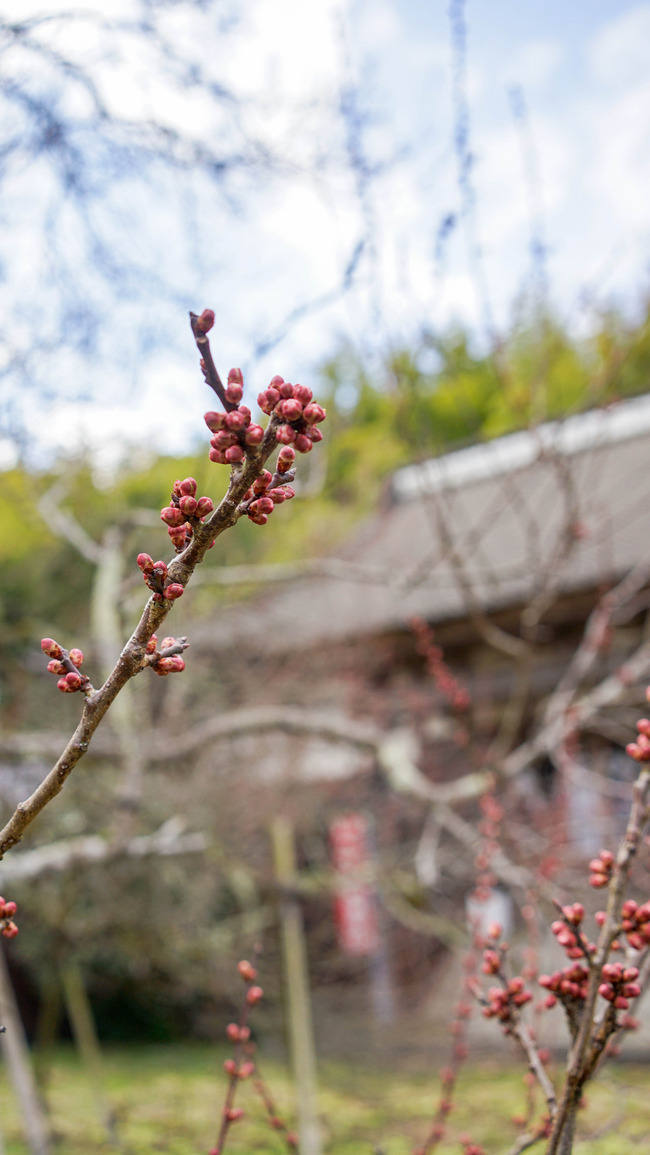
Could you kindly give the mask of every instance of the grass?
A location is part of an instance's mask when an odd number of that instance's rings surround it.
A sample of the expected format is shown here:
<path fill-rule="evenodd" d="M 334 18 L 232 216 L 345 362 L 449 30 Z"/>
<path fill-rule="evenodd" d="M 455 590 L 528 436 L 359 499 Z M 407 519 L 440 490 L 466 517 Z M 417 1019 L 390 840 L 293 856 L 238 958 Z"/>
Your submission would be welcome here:
<path fill-rule="evenodd" d="M 111 1048 L 105 1052 L 103 1087 L 106 1100 L 115 1113 L 121 1149 L 127 1155 L 206 1155 L 213 1143 L 225 1085 L 221 1064 L 227 1053 L 205 1045 Z M 371 1155 L 379 1148 L 387 1155 L 406 1155 L 424 1138 L 436 1097 L 435 1081 L 421 1073 L 369 1069 L 348 1064 L 326 1063 L 320 1069 L 320 1107 L 323 1118 L 324 1148 L 328 1155 Z M 650 1148 L 650 1101 L 647 1068 L 622 1064 L 609 1067 L 591 1087 L 573 1155 L 631 1155 Z M 495 1061 L 469 1065 L 463 1072 L 450 1125 L 450 1139 L 438 1148 L 439 1155 L 458 1155 L 461 1146 L 451 1138 L 465 1130 L 490 1153 L 506 1152 L 517 1132 L 510 1118 L 522 1111 L 525 1095 L 521 1068 Z M 72 1048 L 56 1050 L 45 1083 L 58 1155 L 91 1155 L 113 1151 L 89 1080 Z M 230 1155 L 279 1154 L 287 1149 L 264 1122 L 262 1108 L 249 1083 L 243 1085 L 237 1102 L 246 1109 L 246 1119 L 232 1127 L 228 1144 Z M 22 1132 L 19 1111 L 3 1068 L 0 1079 L 0 1112 L 6 1155 L 25 1155 L 28 1150 Z M 265 1060 L 264 1071 L 281 1111 L 291 1115 L 291 1085 L 283 1065 Z M 543 1152 L 543 1143 L 533 1150 Z"/>

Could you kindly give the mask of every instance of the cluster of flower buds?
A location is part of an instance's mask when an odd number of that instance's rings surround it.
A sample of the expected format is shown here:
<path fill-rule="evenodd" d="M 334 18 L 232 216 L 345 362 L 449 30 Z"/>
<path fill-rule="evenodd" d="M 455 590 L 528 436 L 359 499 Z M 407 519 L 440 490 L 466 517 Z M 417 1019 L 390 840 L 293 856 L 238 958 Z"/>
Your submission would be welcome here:
<path fill-rule="evenodd" d="M 83 652 L 79 648 L 74 648 L 68 651 L 51 638 L 42 638 L 41 647 L 44 653 L 51 659 L 48 663 L 47 670 L 58 677 L 57 688 L 64 693 L 72 693 L 78 691 L 84 691 L 90 687 L 90 679 L 86 676 L 78 672 L 84 660 Z"/>
<path fill-rule="evenodd" d="M 486 1155 L 485 1148 L 472 1140 L 471 1137 L 464 1135 L 459 1135 L 459 1141 L 462 1146 L 462 1155 Z"/>
<path fill-rule="evenodd" d="M 204 518 L 213 512 L 214 506 L 212 501 L 208 496 L 196 497 L 197 483 L 194 478 L 189 477 L 182 480 L 175 480 L 169 505 L 161 509 L 161 520 L 166 523 L 171 541 L 178 553 L 188 544 L 192 536 L 194 527 L 200 524 Z"/>
<path fill-rule="evenodd" d="M 153 591 L 153 600 L 158 601 L 165 599 L 174 600 L 182 596 L 184 589 L 180 583 L 169 580 L 167 564 L 163 561 L 153 561 L 147 553 L 140 553 L 137 557 L 137 564 L 142 572 L 145 583 Z"/>
<path fill-rule="evenodd" d="M 454 710 L 461 712 L 466 711 L 471 703 L 469 691 L 453 673 L 445 661 L 442 648 L 433 642 L 434 633 L 424 620 L 418 617 L 414 617 L 409 621 L 409 626 L 415 635 L 417 650 L 425 658 L 428 671 L 434 680 L 437 688 L 441 695 L 447 700 Z"/>
<path fill-rule="evenodd" d="M 637 762 L 650 762 L 650 719 L 644 718 L 638 720 L 637 727 L 639 734 L 636 742 L 629 743 L 626 748 L 626 753 Z M 650 694 L 650 687 L 647 693 Z"/>
<path fill-rule="evenodd" d="M 523 977 L 516 976 L 506 981 L 504 987 L 494 987 L 489 989 L 487 995 L 487 1003 L 482 1009 L 483 1016 L 487 1018 L 497 1017 L 505 1028 L 509 1028 L 513 1021 L 515 1010 L 520 1008 L 533 999 L 532 993 L 526 989 Z"/>
<path fill-rule="evenodd" d="M 13 920 L 13 917 L 17 910 L 17 904 L 11 900 L 6 901 L 4 897 L 0 896 L 0 933 L 7 938 L 13 938 L 19 933 L 19 929 Z"/>
<path fill-rule="evenodd" d="M 626 935 L 629 944 L 636 950 L 641 950 L 650 944 L 650 901 L 640 906 L 635 900 L 631 899 L 625 901 L 622 907 L 622 928 Z"/>
<path fill-rule="evenodd" d="M 265 469 L 245 494 L 243 501 L 239 508 L 240 513 L 246 513 L 249 519 L 259 525 L 264 525 L 276 506 L 295 496 L 295 491 L 289 482 L 293 481 L 295 474 L 294 464 L 295 460 L 295 450 L 290 446 L 284 446 L 279 453 L 275 473 Z"/>
<path fill-rule="evenodd" d="M 573 904 L 560 907 L 563 918 L 554 921 L 551 925 L 551 929 L 559 944 L 564 950 L 568 958 L 573 960 L 582 958 L 593 953 L 595 947 L 594 943 L 587 942 L 579 928 L 585 914 L 584 907 L 579 902 Z"/>
<path fill-rule="evenodd" d="M 612 875 L 615 861 L 614 856 L 610 851 L 604 849 L 599 852 L 598 857 L 590 861 L 589 865 L 590 875 L 589 884 L 594 888 L 602 888 L 608 885 Z"/>
<path fill-rule="evenodd" d="M 538 977 L 538 984 L 549 992 L 545 999 L 543 1005 L 550 1010 L 559 1001 L 564 1005 L 566 1009 L 572 1011 L 576 1005 L 583 1002 L 586 997 L 589 974 L 589 969 L 585 963 L 574 962 L 571 966 L 567 966 L 554 972 L 550 975 L 543 974 Z"/>
<path fill-rule="evenodd" d="M 267 389 L 259 394 L 257 399 L 259 407 L 268 415 L 274 414 L 283 421 L 276 432 L 276 439 L 284 445 L 293 445 L 297 452 L 304 453 L 310 452 L 314 444 L 322 440 L 322 433 L 318 426 L 326 417 L 326 410 L 312 400 L 312 391 L 306 386 L 287 382 L 280 376 L 274 376 Z"/>
<path fill-rule="evenodd" d="M 616 1010 L 627 1010 L 629 1006 L 629 1000 L 637 998 L 641 993 L 641 988 L 637 981 L 639 974 L 638 967 L 626 967 L 620 962 L 606 963 L 603 967 L 601 972 L 603 981 L 598 989 L 600 996 L 612 1004 Z"/>
<path fill-rule="evenodd" d="M 185 668 L 185 662 L 181 655 L 189 644 L 186 637 L 176 638 L 170 636 L 163 638 L 159 648 L 157 635 L 153 634 L 149 640 L 146 647 L 147 663 L 157 675 L 164 676 L 176 672 L 182 672 Z"/>
<path fill-rule="evenodd" d="M 264 427 L 252 422 L 250 409 L 240 403 L 243 395 L 243 377 L 240 369 L 231 369 L 228 376 L 228 383 L 225 390 L 225 398 L 230 407 L 227 412 L 211 411 L 204 414 L 205 423 L 213 435 L 210 442 L 211 447 L 209 455 L 211 461 L 219 464 L 238 465 L 245 459 L 247 449 L 259 446 L 264 438 Z"/>

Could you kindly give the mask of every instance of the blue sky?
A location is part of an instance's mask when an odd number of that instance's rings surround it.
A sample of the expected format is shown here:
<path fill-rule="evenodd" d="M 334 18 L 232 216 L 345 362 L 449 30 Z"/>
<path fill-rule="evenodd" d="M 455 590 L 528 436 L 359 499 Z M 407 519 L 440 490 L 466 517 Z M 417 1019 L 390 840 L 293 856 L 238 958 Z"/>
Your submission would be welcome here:
<path fill-rule="evenodd" d="M 132 183 L 111 209 L 110 229 L 125 228 L 126 248 L 176 279 L 179 299 L 173 309 L 161 305 L 161 337 L 144 360 L 135 336 L 144 326 L 152 305 L 134 298 L 107 311 L 101 364 L 85 365 L 79 355 L 58 354 L 50 368 L 56 396 L 46 410 L 47 448 L 100 443 L 107 458 L 140 437 L 146 411 L 149 441 L 160 448 L 179 449 L 201 434 L 202 392 L 186 330 L 185 307 L 213 306 L 219 318 L 213 343 L 220 365 L 242 364 L 249 369 L 253 398 L 274 372 L 313 383 L 318 363 L 346 339 L 362 344 L 372 359 L 426 325 L 440 329 L 457 320 L 484 336 L 484 313 L 461 227 L 452 232 L 441 261 L 436 259 L 436 238 L 442 218 L 460 210 L 453 139 L 452 81 L 448 2 L 395 0 L 242 0 L 233 6 L 239 18 L 227 36 L 199 11 L 170 10 L 168 28 L 190 55 L 254 103 L 244 115 L 247 127 L 288 154 L 296 167 L 283 175 L 241 184 L 242 211 L 234 215 L 201 182 L 151 191 Z M 514 303 L 530 276 L 530 185 L 524 177 L 524 158 L 535 163 L 534 214 L 547 246 L 551 302 L 577 333 L 588 328 L 594 307 L 613 301 L 632 311 L 648 289 L 650 239 L 650 2 L 470 0 L 465 4 L 473 182 L 490 309 L 500 330 L 509 325 Z M 153 109 L 174 125 L 217 124 L 199 92 L 174 97 L 145 55 L 116 61 L 98 44 L 93 47 L 94 73 L 113 108 L 145 116 Z M 4 194 L 5 236 L 23 235 L 3 291 L 14 300 L 46 284 L 48 261 L 38 234 L 40 185 L 29 172 Z M 334 111 L 343 80 L 352 81 L 369 120 L 362 144 L 372 161 L 394 159 L 367 187 L 365 206 L 344 160 L 344 127 Z M 293 325 L 268 355 L 255 356 L 255 347 L 281 328 L 292 311 L 337 289 L 344 266 L 370 219 L 372 226 L 352 287 L 345 295 Z M 201 244 L 188 252 L 176 224 L 183 199 L 192 198 L 204 226 Z M 512 85 L 522 86 L 529 128 L 523 145 L 506 94 Z M 6 0 L 12 16 L 59 8 L 53 1 Z M 56 33 L 67 52 L 89 52 L 75 23 Z M 98 388 L 81 404 L 75 383 L 90 376 Z M 112 0 L 111 15 L 134 13 L 136 0 Z M 314 175 L 313 162 L 319 151 L 337 159 Z M 178 412 L 178 381 L 188 403 Z"/>

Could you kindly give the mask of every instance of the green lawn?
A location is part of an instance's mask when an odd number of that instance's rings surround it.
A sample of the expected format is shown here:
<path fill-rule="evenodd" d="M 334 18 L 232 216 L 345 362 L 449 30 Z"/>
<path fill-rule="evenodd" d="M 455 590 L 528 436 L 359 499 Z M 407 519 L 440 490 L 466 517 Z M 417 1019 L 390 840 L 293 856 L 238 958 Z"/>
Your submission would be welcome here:
<path fill-rule="evenodd" d="M 105 1093 L 116 1115 L 122 1151 L 131 1155 L 206 1155 L 214 1142 L 225 1083 L 221 1064 L 227 1052 L 201 1045 L 107 1049 L 105 1056 Z M 329 1063 L 321 1067 L 320 1105 L 323 1118 L 324 1147 L 328 1155 L 373 1154 L 376 1148 L 388 1155 L 405 1155 L 424 1137 L 436 1093 L 436 1083 L 421 1073 L 374 1071 L 361 1067 Z M 635 1155 L 650 1149 L 650 1095 L 648 1091 L 648 1068 L 624 1064 L 609 1067 L 590 1090 L 574 1155 Z M 437 1148 L 441 1155 L 459 1154 L 460 1148 L 453 1135 L 466 1130 L 491 1153 L 502 1155 L 517 1135 L 510 1116 L 522 1112 L 525 1094 L 521 1069 L 487 1062 L 466 1067 L 460 1080 L 456 1106 L 450 1120 L 450 1140 Z M 62 1155 L 90 1155 L 111 1150 L 89 1082 L 73 1049 L 58 1049 L 47 1079 L 47 1095 L 58 1152 Z M 228 1149 L 231 1153 L 280 1152 L 287 1150 L 264 1122 L 262 1107 L 248 1082 L 242 1086 L 238 1102 L 246 1111 L 246 1119 L 232 1127 Z M 7 1155 L 26 1154 L 17 1107 L 4 1070 L 0 1071 L 0 1114 Z M 291 1089 L 284 1067 L 268 1060 L 263 1068 L 281 1109 L 290 1113 Z M 542 1153 L 543 1143 L 533 1149 Z"/>

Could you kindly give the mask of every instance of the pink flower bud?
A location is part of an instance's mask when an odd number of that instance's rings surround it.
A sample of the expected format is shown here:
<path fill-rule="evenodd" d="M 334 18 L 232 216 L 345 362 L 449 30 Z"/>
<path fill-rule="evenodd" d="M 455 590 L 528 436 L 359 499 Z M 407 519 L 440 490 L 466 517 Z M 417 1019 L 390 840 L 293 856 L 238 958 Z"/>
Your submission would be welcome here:
<path fill-rule="evenodd" d="M 278 406 L 276 411 L 286 422 L 294 422 L 300 419 L 302 415 L 302 407 L 299 401 L 293 398 L 281 402 Z"/>
<path fill-rule="evenodd" d="M 212 500 L 208 496 L 204 496 L 198 499 L 196 510 L 196 516 L 203 518 L 213 512 L 214 508 Z"/>
<path fill-rule="evenodd" d="M 69 651 L 69 657 L 75 667 L 79 667 L 83 664 L 84 658 L 83 652 L 78 648 L 74 648 Z"/>
<path fill-rule="evenodd" d="M 4 916 L 11 918 L 17 911 L 17 905 L 14 901 L 10 900 L 4 904 Z"/>
<path fill-rule="evenodd" d="M 269 388 L 279 389 L 279 387 L 285 383 L 283 377 L 279 375 L 275 375 L 271 380 L 269 384 Z"/>
<path fill-rule="evenodd" d="M 264 435 L 264 431 L 263 427 L 257 424 L 251 424 L 245 434 L 245 443 L 249 446 L 254 446 L 258 445 L 262 442 Z"/>
<path fill-rule="evenodd" d="M 215 320 L 215 315 L 213 310 L 209 309 L 204 309 L 200 315 L 196 323 L 196 327 L 199 332 L 205 335 L 210 331 L 214 324 Z"/>
<path fill-rule="evenodd" d="M 241 368 L 231 368 L 228 374 L 228 384 L 235 383 L 243 386 L 243 376 Z"/>
<path fill-rule="evenodd" d="M 295 460 L 295 451 L 292 446 L 286 444 L 280 451 L 278 456 L 277 465 L 278 472 L 285 473 L 291 469 Z"/>
<path fill-rule="evenodd" d="M 237 969 L 242 979 L 247 982 L 252 982 L 257 976 L 257 971 L 248 960 L 245 959 L 238 962 Z"/>
<path fill-rule="evenodd" d="M 215 448 L 211 448 L 209 452 L 209 460 L 214 463 L 223 464 L 223 465 L 227 464 L 225 454 L 219 450 Z"/>
<path fill-rule="evenodd" d="M 273 512 L 274 506 L 273 499 L 269 496 L 263 496 L 252 502 L 249 508 L 251 513 L 257 516 L 264 514 L 268 515 Z"/>
<path fill-rule="evenodd" d="M 62 648 L 56 641 L 50 638 L 43 638 L 41 641 L 41 647 L 43 652 L 48 656 L 55 659 L 60 659 L 62 656 Z"/>
<path fill-rule="evenodd" d="M 19 932 L 19 928 L 13 922 L 9 922 L 6 927 L 2 930 L 2 934 L 4 937 L 11 938 L 15 937 Z"/>
<path fill-rule="evenodd" d="M 184 591 L 183 586 L 179 583 L 171 583 L 165 588 L 164 597 L 170 600 L 175 600 L 181 597 Z"/>
<path fill-rule="evenodd" d="M 155 577 L 156 576 L 166 577 L 168 572 L 166 562 L 159 560 L 153 563 L 153 569 L 152 571 Z"/>
<path fill-rule="evenodd" d="M 177 527 L 184 523 L 185 518 L 179 507 L 169 505 L 161 510 L 160 518 L 170 527 Z"/>
<path fill-rule="evenodd" d="M 312 443 L 317 443 L 323 440 L 323 435 L 321 430 L 315 426 L 307 426 L 304 432 L 306 436 L 308 436 Z"/>
<path fill-rule="evenodd" d="M 257 478 L 253 484 L 253 492 L 259 496 L 266 492 L 272 479 L 272 475 L 269 470 L 264 469 L 259 478 Z"/>
<path fill-rule="evenodd" d="M 247 992 L 246 997 L 246 1002 L 251 1006 L 257 1004 L 263 997 L 263 991 L 261 987 L 257 986 L 251 986 Z"/>
<path fill-rule="evenodd" d="M 258 525 L 265 525 L 268 520 L 268 516 L 262 513 L 260 514 L 253 514 L 249 512 L 248 514 L 249 520 Z"/>
<path fill-rule="evenodd" d="M 312 400 L 313 395 L 312 390 L 308 387 L 297 383 L 293 388 L 293 396 L 304 406 L 308 405 Z"/>
<path fill-rule="evenodd" d="M 276 390 L 269 389 L 258 394 L 257 403 L 260 409 L 269 416 L 272 412 L 279 399 L 279 395 Z"/>
<path fill-rule="evenodd" d="M 224 429 L 213 436 L 210 442 L 211 446 L 218 449 L 223 452 L 228 448 L 237 444 L 237 436 L 233 432 Z"/>
<path fill-rule="evenodd" d="M 48 663 L 47 668 L 48 672 L 60 676 L 66 673 L 66 669 L 61 662 L 55 659 L 53 659 Z"/>
<path fill-rule="evenodd" d="M 175 637 L 171 636 L 167 636 L 162 639 L 161 645 L 160 649 L 164 650 L 171 647 L 171 646 L 175 645 L 176 641 Z"/>
<path fill-rule="evenodd" d="M 225 422 L 226 414 L 218 411 L 209 411 L 204 414 L 204 420 L 208 428 L 214 433 L 215 433 L 225 428 Z"/>
<path fill-rule="evenodd" d="M 296 437 L 295 446 L 297 451 L 304 454 L 310 452 L 313 448 L 311 439 L 304 434 L 300 434 Z"/>
<path fill-rule="evenodd" d="M 153 562 L 149 554 L 141 553 L 136 557 L 137 564 L 143 573 L 148 574 L 152 572 L 153 568 Z"/>
<path fill-rule="evenodd" d="M 237 1073 L 237 1064 L 234 1059 L 230 1058 L 223 1063 L 224 1070 L 229 1076 L 234 1077 Z"/>
<path fill-rule="evenodd" d="M 79 674 L 75 672 L 68 672 L 65 676 L 65 681 L 72 691 L 79 689 L 81 685 L 81 678 Z"/>
<path fill-rule="evenodd" d="M 65 693 L 74 692 L 67 682 L 65 677 L 61 677 L 57 682 L 57 687 L 61 692 Z"/>
<path fill-rule="evenodd" d="M 237 1122 L 243 1118 L 244 1112 L 242 1108 L 229 1107 L 231 1108 L 224 1109 L 224 1114 L 227 1120 L 231 1123 Z"/>
<path fill-rule="evenodd" d="M 255 1071 L 255 1063 L 249 1060 L 242 1063 L 237 1073 L 238 1074 L 238 1078 L 242 1080 L 247 1078 Z"/>
<path fill-rule="evenodd" d="M 188 477 L 183 480 L 180 485 L 180 494 L 183 495 L 195 496 L 197 491 L 197 483 L 195 479 L 191 477 Z"/>
<path fill-rule="evenodd" d="M 194 496 L 187 495 L 180 498 L 179 503 L 179 509 L 184 517 L 192 516 L 196 513 L 198 502 Z"/>
<path fill-rule="evenodd" d="M 290 424 L 283 424 L 276 430 L 276 439 L 283 444 L 288 445 L 296 441 L 297 434 Z"/>
<path fill-rule="evenodd" d="M 226 1034 L 228 1039 L 233 1042 L 238 1042 L 240 1039 L 240 1029 L 238 1024 L 234 1023 L 230 1023 L 226 1028 Z"/>
<path fill-rule="evenodd" d="M 244 460 L 245 453 L 241 446 L 235 445 L 227 449 L 225 453 L 226 462 L 232 465 L 237 464 Z"/>
<path fill-rule="evenodd" d="M 622 995 L 618 995 L 614 1000 L 614 1007 L 617 1009 L 627 1010 L 629 1007 L 629 1002 L 627 998 Z"/>
<path fill-rule="evenodd" d="M 288 399 L 293 397 L 293 385 L 290 383 L 284 381 L 276 387 L 278 391 L 279 395 L 282 399 Z"/>
<path fill-rule="evenodd" d="M 233 404 L 238 405 L 242 398 L 243 394 L 243 389 L 240 383 L 232 383 L 227 385 L 225 392 L 225 394 L 227 401 Z"/>
<path fill-rule="evenodd" d="M 317 424 L 325 420 L 326 416 L 326 411 L 323 407 L 316 403 L 311 403 L 305 407 L 303 415 L 304 419 L 310 424 Z"/>
<path fill-rule="evenodd" d="M 157 648 L 158 642 L 157 635 L 153 634 L 147 643 L 146 649 L 146 653 L 151 654 L 155 652 Z"/>
<path fill-rule="evenodd" d="M 170 657 L 163 657 L 154 665 L 155 672 L 161 675 L 167 675 L 173 671 L 173 659 Z"/>
<path fill-rule="evenodd" d="M 239 432 L 245 429 L 246 423 L 245 416 L 238 410 L 233 410 L 226 415 L 226 427 L 233 432 Z"/>

